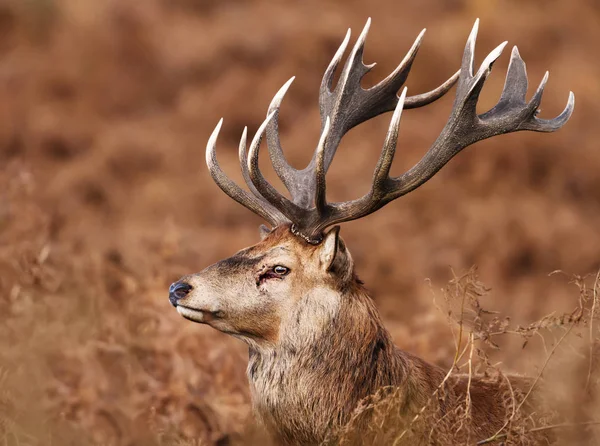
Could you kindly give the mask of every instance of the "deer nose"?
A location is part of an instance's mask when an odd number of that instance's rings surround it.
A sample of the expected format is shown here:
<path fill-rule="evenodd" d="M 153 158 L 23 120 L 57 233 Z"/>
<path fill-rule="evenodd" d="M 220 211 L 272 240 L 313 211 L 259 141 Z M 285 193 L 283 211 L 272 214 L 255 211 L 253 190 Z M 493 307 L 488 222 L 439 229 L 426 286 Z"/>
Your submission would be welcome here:
<path fill-rule="evenodd" d="M 184 282 L 176 282 L 170 285 L 169 292 L 169 300 L 173 306 L 177 306 L 177 301 L 187 296 L 193 288 L 192 286 Z"/>

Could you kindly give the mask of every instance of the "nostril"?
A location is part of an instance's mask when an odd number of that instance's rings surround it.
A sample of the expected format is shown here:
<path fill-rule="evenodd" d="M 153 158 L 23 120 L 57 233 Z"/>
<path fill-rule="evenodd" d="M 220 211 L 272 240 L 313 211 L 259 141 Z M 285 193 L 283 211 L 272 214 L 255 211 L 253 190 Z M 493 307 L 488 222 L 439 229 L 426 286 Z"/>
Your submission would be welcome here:
<path fill-rule="evenodd" d="M 184 298 L 192 289 L 191 285 L 184 283 L 180 283 L 182 284 L 179 284 L 175 287 L 173 292 L 178 299 Z"/>
<path fill-rule="evenodd" d="M 174 306 L 178 300 L 184 298 L 193 288 L 192 286 L 186 283 L 182 282 L 175 282 L 170 286 L 169 291 L 169 300 Z"/>

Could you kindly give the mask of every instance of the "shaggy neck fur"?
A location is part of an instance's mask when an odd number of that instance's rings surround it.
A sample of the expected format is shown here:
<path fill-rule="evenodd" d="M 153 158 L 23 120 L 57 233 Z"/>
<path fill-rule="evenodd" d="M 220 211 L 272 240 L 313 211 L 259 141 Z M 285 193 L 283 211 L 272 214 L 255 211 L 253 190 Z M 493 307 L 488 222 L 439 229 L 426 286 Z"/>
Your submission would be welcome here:
<path fill-rule="evenodd" d="M 421 407 L 443 377 L 442 370 L 395 348 L 390 335 L 384 327 L 372 301 L 363 289 L 359 280 L 354 278 L 346 289 L 338 293 L 330 290 L 317 290 L 304 297 L 285 322 L 278 347 L 268 350 L 251 348 L 248 373 L 255 412 L 269 430 L 284 444 L 319 444 L 347 423 L 352 413 L 361 400 L 385 386 L 402 387 L 402 408 L 408 411 L 415 407 Z"/>

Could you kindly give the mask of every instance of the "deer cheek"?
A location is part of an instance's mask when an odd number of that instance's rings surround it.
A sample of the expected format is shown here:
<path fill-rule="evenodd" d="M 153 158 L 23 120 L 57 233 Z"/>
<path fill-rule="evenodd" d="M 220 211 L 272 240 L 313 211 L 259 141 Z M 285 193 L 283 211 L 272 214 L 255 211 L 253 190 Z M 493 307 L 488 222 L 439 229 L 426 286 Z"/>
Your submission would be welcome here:
<path fill-rule="evenodd" d="M 274 310 L 267 312 L 254 313 L 242 315 L 232 324 L 239 333 L 249 335 L 254 338 L 270 342 L 271 343 L 276 343 L 279 336 L 280 319 Z"/>
<path fill-rule="evenodd" d="M 261 337 L 267 341 L 272 343 L 276 343 L 279 337 L 280 319 L 274 315 L 262 320 L 262 332 Z"/>

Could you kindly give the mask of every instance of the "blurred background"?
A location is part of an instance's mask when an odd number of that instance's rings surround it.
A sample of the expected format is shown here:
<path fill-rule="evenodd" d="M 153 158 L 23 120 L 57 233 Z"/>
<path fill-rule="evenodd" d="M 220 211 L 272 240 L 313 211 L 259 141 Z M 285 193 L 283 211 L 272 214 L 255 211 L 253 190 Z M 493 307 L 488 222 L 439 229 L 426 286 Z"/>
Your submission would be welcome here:
<path fill-rule="evenodd" d="M 342 234 L 355 257 L 358 275 L 366 282 L 398 346 L 446 367 L 451 364 L 454 345 L 444 316 L 433 300 L 452 276 L 477 265 L 481 280 L 491 289 L 485 305 L 524 325 L 546 314 L 571 309 L 579 296 L 567 274 L 595 274 L 600 266 L 600 161 L 598 116 L 600 96 L 600 2 L 545 0 L 294 1 L 240 0 L 0 0 L 0 432 L 6 444 L 175 444 L 186 439 L 198 444 L 229 444 L 252 430 L 245 368 L 248 351 L 243 344 L 211 329 L 183 320 L 167 303 L 167 286 L 182 275 L 195 272 L 257 241 L 260 219 L 224 195 L 210 179 L 203 159 L 207 138 L 221 116 L 225 118 L 218 145 L 218 158 L 229 176 L 241 181 L 236 146 L 245 124 L 252 135 L 264 118 L 273 94 L 293 75 L 297 76 L 282 106 L 280 126 L 285 153 L 295 167 L 305 167 L 319 137 L 318 90 L 322 74 L 350 26 L 355 39 L 369 16 L 373 19 L 364 59 L 379 64 L 365 79 L 365 86 L 374 84 L 395 69 L 422 28 L 429 29 L 407 82 L 409 95 L 434 89 L 459 68 L 465 41 L 477 16 L 481 19 L 476 65 L 499 43 L 508 39 L 509 47 L 495 65 L 479 104 L 482 112 L 494 105 L 502 88 L 511 46 L 517 44 L 527 65 L 531 95 L 547 69 L 551 75 L 543 98 L 541 117 L 550 118 L 561 113 L 571 89 L 577 97 L 572 120 L 556 134 L 519 133 L 495 138 L 468 148 L 423 187 L 366 218 L 343 225 Z M 327 178 L 329 200 L 353 199 L 367 192 L 391 115 L 384 115 L 351 131 L 344 140 Z M 446 123 L 454 92 L 432 105 L 404 113 L 393 174 L 400 174 L 418 161 Z M 497 359 L 505 371 L 529 372 L 535 355 L 519 355 L 519 347 L 509 345 Z M 264 171 L 279 186 L 266 158 L 261 158 Z"/>

